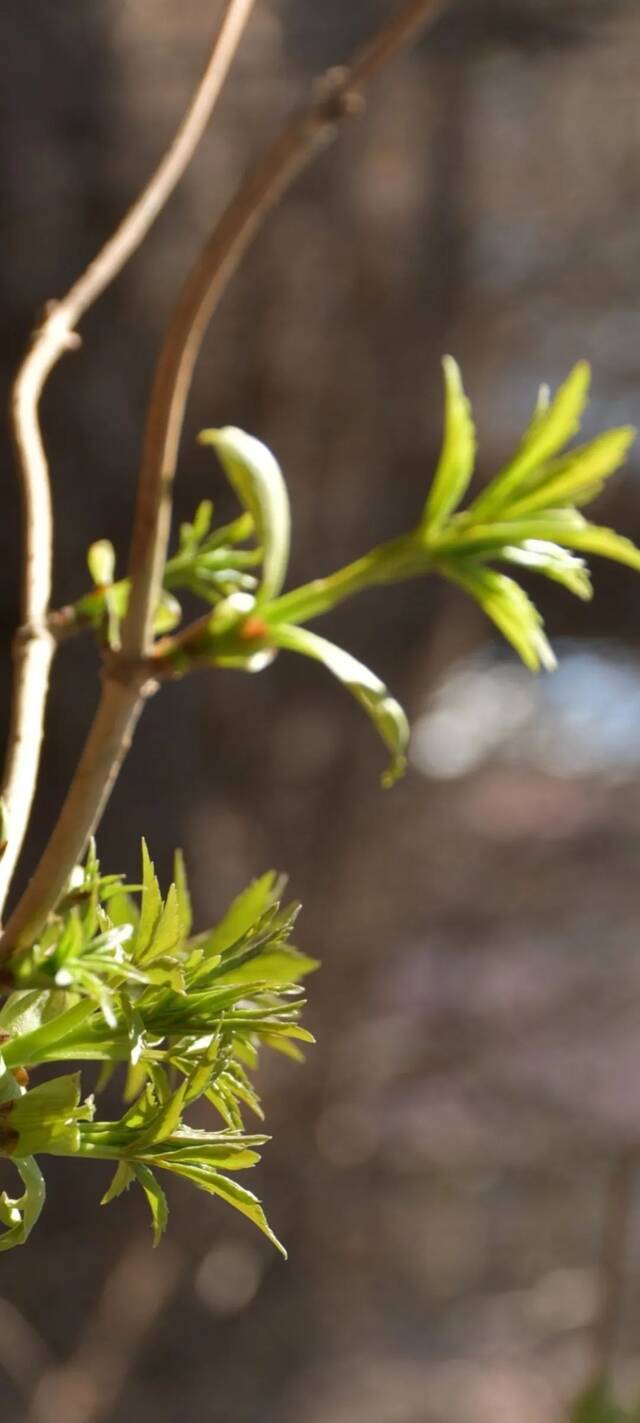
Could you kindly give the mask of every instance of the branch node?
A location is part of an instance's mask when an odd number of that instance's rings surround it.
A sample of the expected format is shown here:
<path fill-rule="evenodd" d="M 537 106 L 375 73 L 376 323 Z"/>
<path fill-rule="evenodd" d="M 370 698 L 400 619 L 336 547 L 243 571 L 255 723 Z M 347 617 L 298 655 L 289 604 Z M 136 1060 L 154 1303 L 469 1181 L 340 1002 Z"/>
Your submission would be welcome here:
<path fill-rule="evenodd" d="M 339 125 L 344 119 L 362 116 L 366 106 L 364 96 L 351 82 L 351 70 L 346 66 L 334 66 L 316 81 L 314 88 L 316 100 L 316 109 L 314 119 L 324 124 Z"/>

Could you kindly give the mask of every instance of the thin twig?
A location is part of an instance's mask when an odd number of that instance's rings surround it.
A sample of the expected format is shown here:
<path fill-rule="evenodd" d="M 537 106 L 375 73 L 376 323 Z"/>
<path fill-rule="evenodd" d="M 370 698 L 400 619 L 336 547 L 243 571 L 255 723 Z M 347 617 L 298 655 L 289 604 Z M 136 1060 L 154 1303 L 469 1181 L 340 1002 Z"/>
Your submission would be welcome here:
<path fill-rule="evenodd" d="M 7 844 L 0 865 L 0 910 L 1 914 L 29 821 L 39 768 L 50 667 L 57 643 L 46 623 L 51 589 L 53 526 L 48 465 L 39 424 L 39 404 L 47 378 L 66 350 L 78 344 L 74 327 L 110 284 L 139 247 L 185 171 L 201 139 L 256 0 L 228 0 L 207 67 L 185 116 L 161 163 L 113 235 L 62 300 L 50 303 L 16 378 L 11 401 L 12 428 L 23 503 L 24 561 L 20 630 L 15 643 L 15 665 L 10 728 L 2 791 L 8 830 Z"/>
<path fill-rule="evenodd" d="M 47 1368 L 36 1383 L 27 1413 L 27 1423 L 57 1423 L 61 1418 L 67 1423 L 99 1423 L 110 1416 L 122 1393 L 140 1350 L 150 1338 L 159 1319 L 175 1292 L 184 1274 L 185 1264 L 182 1256 L 170 1245 L 165 1245 L 162 1251 L 152 1254 L 144 1241 L 132 1241 L 119 1256 L 107 1278 L 96 1305 L 81 1333 L 70 1360 Z"/>
<path fill-rule="evenodd" d="M 201 253 L 184 286 L 167 331 L 156 369 L 146 426 L 129 572 L 133 586 L 123 634 L 123 651 L 132 659 L 148 652 L 153 617 L 158 600 L 169 535 L 172 487 L 186 404 L 200 347 L 212 316 L 239 263 L 264 220 L 301 173 L 334 138 L 342 120 L 362 111 L 362 90 L 399 51 L 437 16 L 445 0 L 409 0 L 393 15 L 347 68 L 331 70 L 318 84 L 311 105 L 289 121 L 266 154 L 242 184 Z"/>
<path fill-rule="evenodd" d="M 312 103 L 301 113 L 293 116 L 238 190 L 188 276 L 174 310 L 158 360 L 148 411 L 129 569 L 132 582 L 118 671 L 119 699 L 111 696 L 111 677 L 106 678 L 102 701 L 59 821 L 33 877 L 8 924 L 0 948 L 0 958 L 31 943 L 63 889 L 101 815 L 124 755 L 115 724 L 116 715 L 129 737 L 140 711 L 141 666 L 148 675 L 154 613 L 158 601 L 169 536 L 172 487 L 185 408 L 195 364 L 207 326 L 241 259 L 268 214 L 320 151 L 335 137 L 342 121 L 362 110 L 362 88 L 442 10 L 445 0 L 406 0 L 347 68 L 332 69 L 315 87 Z M 105 753 L 105 746 L 111 747 L 111 763 Z M 123 709 L 128 697 L 128 720 Z"/>
<path fill-rule="evenodd" d="M 640 1163 L 640 1149 L 637 1144 L 632 1144 L 620 1152 L 612 1167 L 607 1186 L 600 1272 L 600 1301 L 594 1329 L 593 1348 L 594 1358 L 593 1383 L 599 1386 L 608 1382 L 610 1378 L 622 1314 L 625 1280 L 629 1253 L 632 1210 Z"/>

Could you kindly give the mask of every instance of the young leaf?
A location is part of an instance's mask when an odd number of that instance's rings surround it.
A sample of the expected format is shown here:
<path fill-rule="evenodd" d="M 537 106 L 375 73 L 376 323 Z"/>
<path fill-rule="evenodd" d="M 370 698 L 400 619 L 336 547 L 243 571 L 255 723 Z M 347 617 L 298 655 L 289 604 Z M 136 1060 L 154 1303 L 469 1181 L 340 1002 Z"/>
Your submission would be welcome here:
<path fill-rule="evenodd" d="M 166 1161 L 166 1167 L 189 1180 L 200 1188 L 225 1200 L 257 1226 L 286 1259 L 287 1252 L 270 1227 L 258 1198 L 251 1192 L 213 1168 L 203 1165 L 174 1164 Z"/>
<path fill-rule="evenodd" d="M 524 434 L 514 457 L 479 496 L 472 506 L 474 515 L 483 519 L 508 506 L 515 490 L 522 490 L 530 476 L 561 450 L 578 431 L 588 394 L 590 379 L 590 368 L 586 362 L 579 362 L 573 369 L 550 403 L 539 401 L 533 419 Z"/>
<path fill-rule="evenodd" d="M 143 887 L 140 908 L 140 914 L 136 936 L 134 954 L 136 959 L 142 959 L 147 951 L 163 908 L 162 897 L 152 861 L 151 861 L 146 843 L 143 838 L 141 847 L 142 855 Z"/>
<path fill-rule="evenodd" d="M 445 421 L 442 451 L 421 521 L 421 528 L 436 531 L 443 525 L 458 506 L 466 491 L 473 472 L 476 444 L 475 433 L 470 404 L 464 392 L 460 370 L 455 360 L 450 356 L 445 356 L 443 362 L 445 385 Z"/>
<path fill-rule="evenodd" d="M 5 1251 L 25 1243 L 38 1220 L 44 1206 L 46 1194 L 44 1178 L 35 1160 L 30 1157 L 14 1162 L 25 1189 L 22 1196 L 18 1198 L 10 1198 L 4 1190 L 0 1197 L 0 1220 L 8 1227 L 4 1233 L 0 1234 L 0 1251 Z"/>
<path fill-rule="evenodd" d="M 564 504 L 578 505 L 590 502 L 600 491 L 604 483 L 622 464 L 635 437 L 635 428 L 623 427 L 605 432 L 589 443 L 573 451 L 562 459 L 543 467 L 537 480 L 529 485 L 520 498 L 514 490 L 514 499 L 509 505 L 508 518 L 521 518 L 549 507 L 558 507 Z"/>
<path fill-rule="evenodd" d="M 370 669 L 339 647 L 307 629 L 281 624 L 273 630 L 279 646 L 319 661 L 346 687 L 365 709 L 392 755 L 391 764 L 382 777 L 383 786 L 389 787 L 403 774 L 406 767 L 406 753 L 410 733 L 406 716 L 401 706 L 389 693 L 385 685 Z"/>
<path fill-rule="evenodd" d="M 276 897 L 279 887 L 276 871 L 269 871 L 251 883 L 232 903 L 220 923 L 205 935 L 199 936 L 195 943 L 206 952 L 207 956 L 220 955 L 245 936 L 276 901 Z"/>
<path fill-rule="evenodd" d="M 136 1162 L 134 1166 L 135 1176 L 143 1190 L 147 1200 L 151 1214 L 154 1240 L 154 1246 L 158 1245 L 166 1229 L 168 1220 L 168 1206 L 166 1197 L 164 1192 L 152 1171 L 142 1163 Z"/>
<path fill-rule="evenodd" d="M 556 544 L 542 540 L 528 539 L 516 546 L 505 545 L 495 554 L 499 559 L 522 567 L 529 568 L 559 583 L 576 596 L 586 601 L 591 599 L 593 592 L 589 572 L 583 559 L 574 556 Z"/>
<path fill-rule="evenodd" d="M 232 426 L 219 430 L 204 430 L 199 437 L 200 443 L 212 445 L 215 449 L 226 474 L 240 500 L 253 517 L 257 539 L 262 547 L 262 579 L 258 594 L 258 602 L 265 602 L 278 595 L 284 581 L 288 565 L 290 537 L 290 513 L 287 489 L 280 467 L 271 452 L 262 442 Z"/>
<path fill-rule="evenodd" d="M 135 1178 L 135 1172 L 133 1168 L 127 1161 L 121 1160 L 118 1164 L 113 1178 L 109 1187 L 101 1199 L 100 1204 L 106 1205 L 119 1196 L 127 1189 Z"/>
<path fill-rule="evenodd" d="M 115 551 L 112 543 L 104 538 L 93 543 L 89 548 L 87 554 L 87 565 L 93 582 L 96 587 L 102 588 L 112 583 L 115 570 Z"/>
<path fill-rule="evenodd" d="M 575 550 L 608 558 L 640 571 L 640 550 L 628 539 L 607 528 L 584 522 L 581 527 L 573 527 L 562 533 L 562 542 Z"/>
<path fill-rule="evenodd" d="M 512 645 L 529 669 L 536 672 L 542 667 L 552 671 L 557 663 L 545 634 L 541 616 L 522 588 L 509 577 L 483 566 L 463 565 L 452 560 L 442 564 L 442 570 L 448 578 L 469 593 Z"/>
<path fill-rule="evenodd" d="M 180 937 L 184 940 L 188 937 L 192 924 L 192 909 L 184 858 L 181 850 L 176 850 L 174 857 L 174 879 L 180 926 Z"/>

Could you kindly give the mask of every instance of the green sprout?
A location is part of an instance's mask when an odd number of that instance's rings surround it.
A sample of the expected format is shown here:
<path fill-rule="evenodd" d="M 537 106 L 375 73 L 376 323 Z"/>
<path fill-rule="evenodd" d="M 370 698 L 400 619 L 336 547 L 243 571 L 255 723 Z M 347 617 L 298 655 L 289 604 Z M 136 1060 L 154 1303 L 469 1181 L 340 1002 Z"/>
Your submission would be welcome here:
<path fill-rule="evenodd" d="M 390 786 L 405 769 L 409 730 L 405 713 L 377 676 L 346 652 L 304 626 L 358 592 L 434 573 L 468 592 L 532 671 L 556 666 L 539 611 L 512 573 L 517 569 L 537 572 L 584 600 L 593 596 L 590 576 L 583 555 L 596 553 L 640 570 L 640 551 L 625 537 L 589 522 L 581 512 L 623 462 L 636 432 L 630 427 L 614 429 L 567 451 L 566 446 L 579 429 L 589 387 L 589 367 L 579 362 L 551 401 L 547 388 L 541 389 L 532 418 L 512 459 L 466 507 L 460 508 L 474 473 L 476 441 L 471 412 L 456 361 L 444 358 L 445 410 L 442 452 L 417 526 L 331 574 L 283 593 L 289 550 L 290 515 L 283 476 L 269 449 L 240 430 L 204 431 L 200 442 L 214 447 L 224 470 L 251 518 L 263 565 L 254 591 L 236 589 L 218 604 L 211 615 L 161 649 L 177 673 L 201 663 L 261 671 L 281 648 L 320 661 L 364 707 L 392 755 L 383 783 Z"/>
<path fill-rule="evenodd" d="M 35 941 L 16 949 L 6 963 L 7 997 L 0 1014 L 0 1153 L 15 1165 L 25 1190 L 17 1197 L 0 1196 L 0 1250 L 25 1242 L 42 1209 L 45 1185 L 36 1159 L 47 1154 L 111 1161 L 116 1170 L 105 1204 L 136 1183 L 148 1200 L 156 1242 L 167 1224 L 167 1202 L 158 1176 L 168 1172 L 183 1178 L 243 1213 L 280 1248 L 257 1198 L 234 1178 L 255 1164 L 268 1137 L 245 1129 L 246 1112 L 263 1121 L 253 1077 L 261 1048 L 275 1049 L 297 1060 L 311 1036 L 301 1023 L 304 978 L 318 966 L 290 943 L 299 905 L 282 903 L 283 882 L 272 872 L 253 882 L 214 929 L 195 934 L 184 864 L 176 855 L 173 882 L 164 896 L 144 842 L 140 885 L 126 887 L 120 875 L 103 875 L 93 844 Z M 405 769 L 409 727 L 405 713 L 374 672 L 306 625 L 356 593 L 435 573 L 469 593 L 532 671 L 556 665 L 539 612 L 514 576 L 518 569 L 538 572 L 584 600 L 593 594 L 584 554 L 599 554 L 640 570 L 640 552 L 628 539 L 588 521 L 582 512 L 622 463 L 635 433 L 628 426 L 567 449 L 579 428 L 590 382 L 588 366 L 578 363 L 552 400 L 544 389 L 512 459 L 465 505 L 474 469 L 476 438 L 457 363 L 445 361 L 444 438 L 439 462 L 415 527 L 334 572 L 286 592 L 291 523 L 286 483 L 274 456 L 260 441 L 234 428 L 203 432 L 200 442 L 214 449 L 244 512 L 217 530 L 208 499 L 181 530 L 178 549 L 166 563 L 149 672 L 159 680 L 211 665 L 260 672 L 283 650 L 320 662 L 363 706 L 391 755 L 383 783 L 390 786 Z M 118 647 L 129 596 L 128 579 L 115 579 L 116 553 L 105 539 L 88 550 L 93 589 L 62 615 L 67 627 L 93 626 L 109 657 Z M 124 1112 L 117 1120 L 101 1120 L 97 1107 L 102 1089 L 114 1074 L 121 1078 Z M 195 594 L 208 606 L 205 615 L 183 627 L 179 590 Z M 78 1063 L 98 1064 L 97 1094 L 83 1099 Z M 34 1068 L 72 1062 L 75 1070 L 31 1086 Z M 195 1129 L 185 1118 L 196 1101 L 206 1104 L 212 1123 Z M 606 1419 L 596 1396 L 585 1401 L 580 1419 Z"/>
<path fill-rule="evenodd" d="M 0 1249 L 24 1242 L 44 1202 L 42 1178 L 33 1158 L 44 1154 L 110 1160 L 116 1164 L 116 1176 L 103 1201 L 111 1201 L 135 1180 L 143 1189 L 151 1210 L 156 1241 L 167 1223 L 167 1206 L 156 1172 L 170 1172 L 223 1199 L 254 1222 L 280 1248 L 256 1197 L 227 1174 L 254 1166 L 268 1137 L 245 1131 L 245 1111 L 262 1120 L 262 1108 L 251 1079 L 261 1045 L 300 1059 L 300 1044 L 314 1041 L 299 1019 L 305 1002 L 300 981 L 318 965 L 289 942 L 299 906 L 280 904 L 284 882 L 271 872 L 259 878 L 234 902 L 224 920 L 208 932 L 192 935 L 189 895 L 181 857 L 176 857 L 174 882 L 163 898 L 148 851 L 143 843 L 141 888 L 125 888 L 120 877 L 102 875 L 93 845 L 38 942 L 11 963 L 15 987 L 0 1013 L 0 1153 L 14 1162 L 27 1188 L 19 1200 L 0 1199 L 0 1222 L 9 1228 L 0 1237 Z M 64 1074 L 32 1087 L 27 1079 L 35 1066 L 68 1061 L 100 1063 L 99 1090 L 120 1067 L 127 1110 L 118 1121 L 97 1120 L 94 1099 L 82 1101 L 80 1073 Z M 200 1098 L 208 1104 L 218 1124 L 207 1130 L 187 1126 L 184 1113 Z"/>

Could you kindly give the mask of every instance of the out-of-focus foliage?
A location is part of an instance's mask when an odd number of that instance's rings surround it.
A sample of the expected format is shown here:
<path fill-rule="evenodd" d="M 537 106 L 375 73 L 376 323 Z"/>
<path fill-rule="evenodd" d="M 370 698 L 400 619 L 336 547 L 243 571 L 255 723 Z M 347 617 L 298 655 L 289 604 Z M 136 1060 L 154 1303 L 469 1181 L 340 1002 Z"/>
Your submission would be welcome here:
<path fill-rule="evenodd" d="M 629 1408 L 625 1408 L 615 1402 L 608 1389 L 601 1386 L 596 1386 L 581 1397 L 577 1402 L 571 1417 L 571 1423 L 640 1423 L 640 1404 Z"/>

